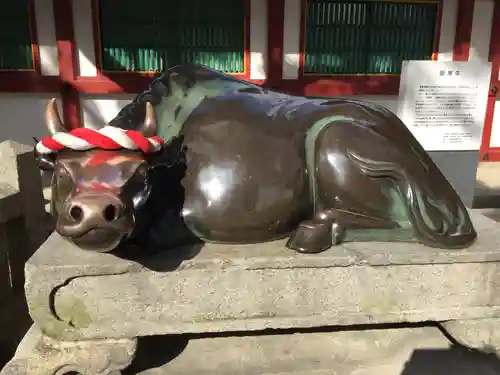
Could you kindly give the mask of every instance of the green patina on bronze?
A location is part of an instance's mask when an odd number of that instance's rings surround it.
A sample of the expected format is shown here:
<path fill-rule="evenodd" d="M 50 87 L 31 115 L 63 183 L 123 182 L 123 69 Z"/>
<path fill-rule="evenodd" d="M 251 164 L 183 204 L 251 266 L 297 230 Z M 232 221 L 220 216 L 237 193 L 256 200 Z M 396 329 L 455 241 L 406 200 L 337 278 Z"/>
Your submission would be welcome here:
<path fill-rule="evenodd" d="M 157 135 L 164 140 L 169 141 L 175 136 L 179 135 L 185 122 L 196 107 L 204 100 L 208 98 L 214 98 L 226 92 L 240 88 L 254 87 L 254 85 L 246 83 L 241 83 L 237 81 L 221 80 L 198 83 L 188 89 L 186 89 L 182 82 L 176 82 L 175 77 L 170 80 L 170 88 L 171 92 L 169 96 L 162 99 L 160 103 L 154 107 L 158 126 Z"/>
<path fill-rule="evenodd" d="M 317 194 L 317 184 L 315 175 L 316 161 L 316 141 L 322 130 L 336 122 L 341 121 L 349 121 L 354 120 L 350 117 L 340 115 L 338 116 L 333 116 L 327 117 L 315 122 L 307 132 L 306 135 L 305 145 L 306 157 L 306 161 L 308 173 L 311 198 L 313 203 L 314 211 L 315 213 L 319 204 Z"/>
<path fill-rule="evenodd" d="M 393 229 L 389 230 L 379 229 L 357 229 L 348 231 L 343 238 L 344 241 L 410 241 L 414 240 L 414 234 L 408 216 L 407 203 L 402 199 L 399 189 L 393 184 L 388 184 L 386 193 L 392 203 L 390 206 L 390 217 L 400 225 L 402 229 Z M 353 121 L 354 119 L 348 116 L 332 116 L 321 119 L 313 124 L 306 134 L 305 148 L 306 154 L 306 161 L 309 180 L 310 194 L 315 212 L 321 205 L 317 192 L 317 183 L 315 174 L 316 166 L 316 141 L 323 130 L 336 122 L 347 121 Z"/>

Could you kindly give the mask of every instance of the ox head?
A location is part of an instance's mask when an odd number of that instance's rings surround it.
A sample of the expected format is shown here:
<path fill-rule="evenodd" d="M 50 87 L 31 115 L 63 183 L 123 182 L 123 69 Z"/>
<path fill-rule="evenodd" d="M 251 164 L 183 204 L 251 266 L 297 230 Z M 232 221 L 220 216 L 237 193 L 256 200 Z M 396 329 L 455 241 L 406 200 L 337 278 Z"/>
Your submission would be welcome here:
<path fill-rule="evenodd" d="M 59 234 L 83 249 L 101 252 L 111 251 L 124 239 L 130 236 L 134 229 L 136 212 L 147 200 L 151 190 L 148 180 L 148 172 L 151 166 L 148 156 L 141 152 L 122 149 L 113 150 L 93 149 L 85 151 L 77 151 L 66 149 L 50 154 L 37 153 L 35 146 L 35 157 L 41 169 L 52 171 L 52 187 L 51 210 L 56 222 L 56 230 Z M 68 133 L 58 113 L 54 98 L 49 103 L 46 109 L 46 129 L 52 137 L 57 133 Z M 146 103 L 145 119 L 137 130 L 147 138 L 156 135 L 156 124 L 154 111 L 150 103 Z"/>

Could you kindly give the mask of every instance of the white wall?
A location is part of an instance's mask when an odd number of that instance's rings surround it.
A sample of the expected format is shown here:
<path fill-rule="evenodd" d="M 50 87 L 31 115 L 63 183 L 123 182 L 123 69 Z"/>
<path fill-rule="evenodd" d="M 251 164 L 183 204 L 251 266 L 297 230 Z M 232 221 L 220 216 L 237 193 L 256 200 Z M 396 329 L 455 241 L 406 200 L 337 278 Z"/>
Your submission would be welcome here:
<path fill-rule="evenodd" d="M 33 144 L 33 137 L 39 139 L 46 135 L 44 121 L 45 109 L 48 102 L 53 96 L 59 98 L 59 94 L 28 94 L 24 93 L 18 94 L 6 94 L 0 93 L 0 112 L 1 116 L 0 121 L 1 130 L 0 135 L 0 141 L 12 140 L 29 145 Z M 61 104 L 59 99 L 58 105 L 61 112 Z"/>
<path fill-rule="evenodd" d="M 85 95 L 80 95 L 82 115 L 82 120 L 86 127 L 95 128 L 99 128 L 105 125 L 116 116 L 119 111 L 133 99 L 135 95 L 124 94 L 122 95 L 109 95 L 105 96 Z"/>
<path fill-rule="evenodd" d="M 297 79 L 299 76 L 299 60 L 301 47 L 300 42 L 300 28 L 302 15 L 301 12 L 301 0 L 285 0 L 284 28 L 283 43 L 283 79 Z"/>
<path fill-rule="evenodd" d="M 266 80 L 267 64 L 268 44 L 267 11 L 267 0 L 251 0 L 250 5 L 250 79 L 261 80 Z"/>
<path fill-rule="evenodd" d="M 91 0 L 74 0 L 72 3 L 74 26 L 74 34 L 75 40 L 78 50 L 77 71 L 80 76 L 85 76 L 92 77 L 97 75 L 95 49 L 93 33 L 92 14 Z"/>
<path fill-rule="evenodd" d="M 0 93 L 0 141 L 8 140 L 12 140 L 30 145 L 33 144 L 33 137 L 41 138 L 45 135 L 44 122 L 44 118 L 45 108 L 49 100 L 53 97 L 59 97 L 59 94 L 52 94 Z M 37 35 L 39 43 L 40 55 L 41 74 L 48 76 L 58 76 L 59 70 L 56 42 L 52 0 L 34 0 L 34 9 Z M 59 100 L 59 110 L 61 110 L 61 104 Z"/>
<path fill-rule="evenodd" d="M 37 40 L 38 40 L 40 56 L 41 74 L 49 76 L 59 76 L 59 69 L 58 56 L 56 44 L 55 28 L 54 17 L 53 0 L 34 0 L 34 8 L 36 27 Z"/>

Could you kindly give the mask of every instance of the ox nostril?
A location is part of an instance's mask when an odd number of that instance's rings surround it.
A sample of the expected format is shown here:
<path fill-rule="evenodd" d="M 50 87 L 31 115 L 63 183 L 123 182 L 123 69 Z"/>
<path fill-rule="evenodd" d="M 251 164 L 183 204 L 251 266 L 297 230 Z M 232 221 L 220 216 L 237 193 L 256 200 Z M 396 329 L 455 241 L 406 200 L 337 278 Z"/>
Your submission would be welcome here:
<path fill-rule="evenodd" d="M 114 221 L 112 220 L 116 219 L 117 214 L 117 210 L 114 205 L 111 205 L 111 204 L 107 206 L 106 207 L 103 212 L 103 217 L 109 222 Z"/>
<path fill-rule="evenodd" d="M 72 206 L 69 212 L 70 215 L 74 220 L 79 221 L 83 218 L 83 210 L 78 206 Z"/>

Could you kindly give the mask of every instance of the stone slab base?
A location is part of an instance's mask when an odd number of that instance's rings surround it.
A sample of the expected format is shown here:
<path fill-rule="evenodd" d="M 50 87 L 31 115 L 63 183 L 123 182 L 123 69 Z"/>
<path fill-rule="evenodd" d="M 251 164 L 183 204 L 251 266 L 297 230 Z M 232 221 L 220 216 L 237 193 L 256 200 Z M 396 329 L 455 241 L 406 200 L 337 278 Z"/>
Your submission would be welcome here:
<path fill-rule="evenodd" d="M 186 335 L 156 336 L 140 339 L 133 363 L 126 369 L 135 348 L 127 340 L 75 342 L 59 343 L 57 349 L 33 326 L 19 347 L 15 358 L 2 370 L 1 375 L 69 375 L 73 371 L 79 371 L 83 375 L 118 375 L 121 369 L 123 375 L 235 375 L 436 375 L 500 375 L 500 361 L 496 358 L 455 346 L 435 327 L 386 329 L 313 333 L 302 333 L 268 334 L 232 337 L 215 337 L 195 338 Z"/>
<path fill-rule="evenodd" d="M 284 240 L 254 245 L 229 245 L 207 244 L 201 248 L 181 248 L 155 254 L 138 253 L 131 258 L 122 254 L 101 254 L 81 251 L 54 233 L 26 264 L 26 296 L 32 318 L 45 334 L 54 338 L 71 341 L 173 334 L 241 331 L 412 322 L 489 319 L 495 320 L 500 318 L 500 232 L 499 224 L 479 214 L 470 212 L 480 237 L 472 247 L 461 250 L 434 249 L 417 244 L 368 242 L 346 243 L 316 255 L 298 254 L 285 248 Z"/>

